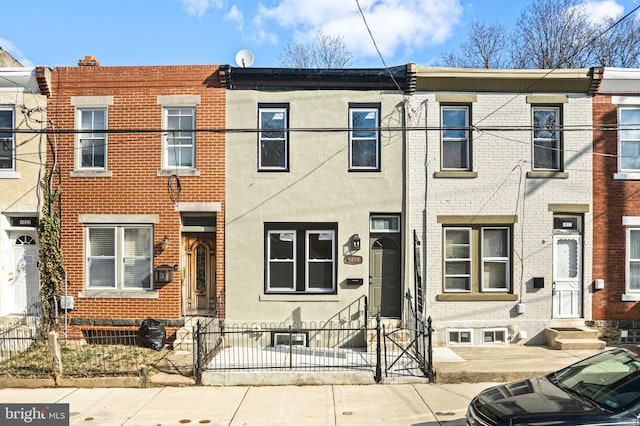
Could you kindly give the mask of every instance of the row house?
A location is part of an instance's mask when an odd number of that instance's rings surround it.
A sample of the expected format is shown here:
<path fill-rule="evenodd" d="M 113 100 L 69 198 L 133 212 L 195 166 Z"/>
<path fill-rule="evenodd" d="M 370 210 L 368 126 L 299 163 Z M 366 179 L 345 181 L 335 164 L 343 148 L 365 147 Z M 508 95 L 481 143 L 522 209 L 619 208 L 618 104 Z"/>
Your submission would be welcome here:
<path fill-rule="evenodd" d="M 603 331 L 607 342 L 640 343 L 640 251 L 640 69 L 604 68 L 603 78 L 593 104 L 594 147 L 593 152 L 593 226 L 595 230 L 593 245 L 594 257 L 593 270 L 593 324 Z"/>
<path fill-rule="evenodd" d="M 600 75 L 592 69 L 534 70 L 445 69 L 418 67 L 415 92 L 407 109 L 407 218 L 409 230 L 415 233 L 411 260 L 417 304 L 425 315 L 432 317 L 435 330 L 434 341 L 437 345 L 512 343 L 545 344 L 547 327 L 581 327 L 592 316 L 592 234 L 595 227 L 592 202 L 592 99 Z"/>
<path fill-rule="evenodd" d="M 102 66 L 95 58 L 87 56 L 74 67 L 56 67 L 52 74 L 52 90 L 48 110 L 52 134 L 48 154 L 49 164 L 55 164 L 56 181 L 61 191 L 61 245 L 67 277 L 64 307 L 71 308 L 65 319 L 70 335 L 92 335 L 109 328 L 137 329 L 142 319 L 149 317 L 161 320 L 170 335 L 183 323 L 185 315 L 211 315 L 223 311 L 224 273 L 225 137 L 225 91 L 219 67 L 215 65 L 163 66 Z"/>
<path fill-rule="evenodd" d="M 229 68 L 227 75 L 227 132 L 226 224 L 226 321 L 232 323 L 289 323 L 364 320 L 366 298 L 370 315 L 399 318 L 402 312 L 405 276 L 405 243 L 403 199 L 405 141 L 403 128 L 407 93 L 410 89 L 408 67 L 400 66 L 387 69 L 327 69 Z"/>
<path fill-rule="evenodd" d="M 50 90 L 50 70 L 45 67 L 25 67 L 0 48 L 0 188 L 0 291 L 0 315 L 21 314 L 39 300 L 38 241 L 37 228 L 41 202 L 39 195 L 39 186 L 43 171 L 44 153 L 46 148 L 47 100 Z"/>

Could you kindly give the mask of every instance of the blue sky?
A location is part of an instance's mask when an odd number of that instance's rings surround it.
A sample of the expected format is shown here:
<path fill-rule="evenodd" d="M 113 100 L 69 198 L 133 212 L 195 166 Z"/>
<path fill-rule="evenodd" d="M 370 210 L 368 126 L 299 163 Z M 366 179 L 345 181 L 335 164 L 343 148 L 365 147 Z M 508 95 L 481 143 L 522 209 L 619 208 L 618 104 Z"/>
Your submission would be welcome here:
<path fill-rule="evenodd" d="M 382 67 L 383 63 L 374 47 L 355 0 L 93 0 L 21 0 L 4 2 L 0 11 L 0 46 L 25 65 L 73 66 L 86 55 L 93 55 L 104 65 L 235 64 L 236 53 L 243 48 L 253 52 L 256 67 L 279 67 L 278 55 L 290 40 L 304 42 L 319 31 L 344 37 L 345 44 L 354 55 L 351 67 Z M 497 21 L 510 30 L 521 12 L 530 4 L 530 0 L 358 0 L 361 8 L 386 64 L 390 66 L 413 62 L 423 65 L 431 65 L 440 58 L 442 53 L 456 48 L 466 35 L 469 23 L 473 19 L 490 23 Z M 585 6 L 595 20 L 607 15 L 622 16 L 637 6 L 640 0 L 584 0 Z"/>

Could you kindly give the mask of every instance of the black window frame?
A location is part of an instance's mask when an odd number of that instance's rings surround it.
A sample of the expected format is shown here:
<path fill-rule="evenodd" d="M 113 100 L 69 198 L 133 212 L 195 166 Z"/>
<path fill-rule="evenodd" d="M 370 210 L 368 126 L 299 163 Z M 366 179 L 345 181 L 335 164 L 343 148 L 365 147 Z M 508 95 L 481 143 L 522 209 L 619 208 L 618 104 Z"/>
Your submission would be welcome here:
<path fill-rule="evenodd" d="M 289 130 L 290 124 L 290 103 L 258 103 L 257 116 L 258 129 L 257 138 L 257 170 L 260 172 L 290 172 L 290 134 Z M 282 131 L 284 135 L 283 140 L 284 151 L 283 158 L 284 164 L 280 166 L 262 166 L 263 152 L 263 139 L 262 112 L 269 109 L 278 110 L 284 110 L 285 118 L 284 116 L 285 123 Z"/>
<path fill-rule="evenodd" d="M 381 103 L 360 103 L 350 102 L 348 110 L 348 122 L 349 126 L 348 143 L 348 172 L 377 172 L 381 171 L 382 154 L 381 151 L 381 133 L 380 129 L 381 125 Z M 352 112 L 357 110 L 376 110 L 377 115 L 376 120 L 375 134 L 376 136 L 376 157 L 375 164 L 371 166 L 353 166 L 353 141 L 354 129 L 353 125 Z"/>

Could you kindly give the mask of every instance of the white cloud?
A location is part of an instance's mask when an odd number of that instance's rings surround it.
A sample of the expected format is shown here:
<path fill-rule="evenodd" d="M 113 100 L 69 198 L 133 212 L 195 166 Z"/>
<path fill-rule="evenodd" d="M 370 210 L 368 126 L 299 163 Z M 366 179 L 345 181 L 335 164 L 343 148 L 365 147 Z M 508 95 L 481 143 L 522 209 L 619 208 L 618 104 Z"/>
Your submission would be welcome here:
<path fill-rule="evenodd" d="M 219 8 L 223 7 L 223 0 L 179 0 L 185 8 L 188 14 L 198 17 L 204 16 L 210 7 L 215 7 Z"/>
<path fill-rule="evenodd" d="M 377 45 L 385 59 L 392 58 L 400 52 L 410 54 L 414 49 L 443 43 L 452 36 L 453 29 L 458 23 L 463 10 L 459 0 L 359 0 L 362 11 Z M 345 46 L 358 58 L 377 56 L 374 45 L 355 1 L 335 0 L 327 0 L 310 2 L 297 0 L 281 0 L 273 7 L 259 6 L 254 23 L 263 36 L 276 41 L 276 35 L 268 30 L 271 23 L 292 31 L 296 40 L 304 42 L 320 31 L 328 35 L 344 37 Z"/>
<path fill-rule="evenodd" d="M 24 56 L 22 52 L 16 47 L 14 43 L 6 39 L 0 38 L 0 47 L 7 52 L 14 58 L 22 64 L 23 66 L 28 67 L 34 66 L 33 62 Z"/>
<path fill-rule="evenodd" d="M 242 32 L 244 28 L 244 16 L 242 12 L 236 7 L 238 6 L 233 5 L 229 10 L 225 16 L 225 19 L 236 22 L 238 25 L 239 30 Z"/>
<path fill-rule="evenodd" d="M 624 7 L 618 4 L 616 0 L 588 0 L 581 5 L 586 10 L 589 20 L 593 23 L 599 23 L 606 19 L 614 18 L 618 18 L 622 16 L 624 11 Z"/>

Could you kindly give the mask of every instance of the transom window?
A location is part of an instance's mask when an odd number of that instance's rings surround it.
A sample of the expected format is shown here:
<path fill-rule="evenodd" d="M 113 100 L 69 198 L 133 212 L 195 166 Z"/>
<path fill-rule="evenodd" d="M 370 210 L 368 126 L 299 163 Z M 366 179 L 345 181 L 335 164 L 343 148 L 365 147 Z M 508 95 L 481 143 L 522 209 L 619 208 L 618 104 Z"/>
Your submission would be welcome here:
<path fill-rule="evenodd" d="M 336 255 L 337 251 L 336 242 L 337 224 L 290 224 L 286 226 L 266 224 L 266 262 L 265 291 L 280 293 L 286 292 L 309 293 L 330 293 L 336 291 Z"/>
<path fill-rule="evenodd" d="M 354 171 L 376 171 L 380 169 L 380 133 L 379 129 L 380 125 L 379 117 L 380 105 L 371 106 L 351 104 L 349 110 L 349 125 L 350 129 L 349 136 L 349 170 Z"/>
<path fill-rule="evenodd" d="M 259 142 L 258 169 L 264 171 L 286 171 L 289 167 L 288 161 L 289 149 L 288 114 L 288 105 L 271 105 L 261 104 L 259 107 L 259 125 L 260 131 L 258 136 Z"/>
<path fill-rule="evenodd" d="M 15 170 L 15 141 L 13 132 L 14 124 L 14 109 L 11 107 L 0 107 L 0 170 Z"/>
<path fill-rule="evenodd" d="M 619 145 L 619 151 L 618 162 L 620 171 L 635 172 L 640 172 L 640 106 L 632 107 L 618 107 L 618 121 L 619 129 L 618 133 Z"/>
<path fill-rule="evenodd" d="M 511 290 L 511 277 L 510 266 L 511 262 L 510 231 L 509 227 L 449 227 L 444 229 L 444 292 L 507 292 Z"/>
<path fill-rule="evenodd" d="M 532 107 L 533 123 L 533 170 L 551 170 L 556 171 L 560 170 L 561 147 L 560 146 L 560 133 L 559 129 L 560 123 L 560 109 L 557 107 Z"/>
<path fill-rule="evenodd" d="M 164 138 L 165 144 L 164 168 L 195 168 L 195 108 L 191 107 L 164 107 L 165 128 L 167 131 Z"/>
<path fill-rule="evenodd" d="M 78 164 L 80 169 L 97 169 L 101 170 L 106 168 L 107 139 L 105 130 L 107 126 L 107 112 L 105 108 L 88 108 L 86 109 L 78 109 L 78 126 L 81 131 L 78 137 L 79 144 L 78 151 Z"/>
<path fill-rule="evenodd" d="M 441 106 L 442 144 L 441 166 L 442 170 L 470 170 L 470 142 L 468 126 L 469 126 L 469 106 Z"/>
<path fill-rule="evenodd" d="M 153 251 L 152 242 L 152 226 L 125 226 L 115 225 L 113 226 L 90 226 L 86 228 L 86 289 L 142 290 L 148 290 L 153 288 L 152 275 L 152 255 Z"/>

